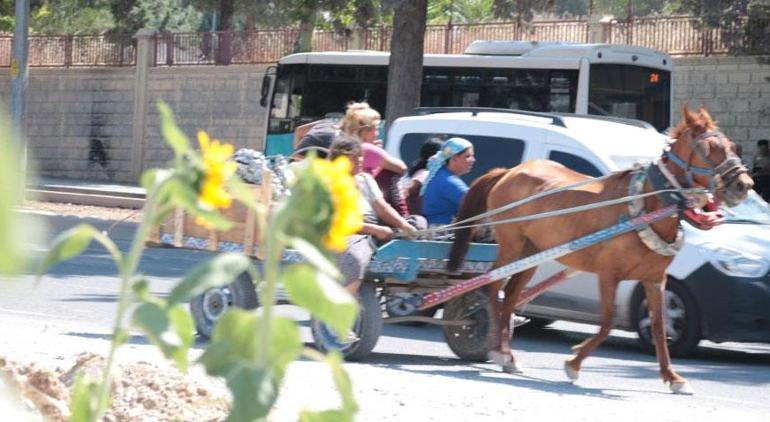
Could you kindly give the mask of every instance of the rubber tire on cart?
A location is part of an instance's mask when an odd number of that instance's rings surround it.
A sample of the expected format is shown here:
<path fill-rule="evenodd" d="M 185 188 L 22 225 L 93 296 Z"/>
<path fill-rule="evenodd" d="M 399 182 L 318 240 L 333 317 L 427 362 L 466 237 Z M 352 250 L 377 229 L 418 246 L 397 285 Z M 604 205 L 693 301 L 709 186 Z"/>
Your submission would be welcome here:
<path fill-rule="evenodd" d="M 493 319 L 488 295 L 486 289 L 477 289 L 447 302 L 444 308 L 443 319 L 447 321 L 472 320 L 474 324 L 458 326 L 444 326 L 443 330 L 446 341 L 451 350 L 461 359 L 476 362 L 484 362 L 488 360 L 488 352 L 493 349 L 495 336 L 494 332 L 495 320 Z"/>
<path fill-rule="evenodd" d="M 666 314 L 667 326 L 673 326 L 673 333 L 667 331 L 669 353 L 674 357 L 685 357 L 690 355 L 695 351 L 702 336 L 700 326 L 699 311 L 695 300 L 688 290 L 677 280 L 669 278 L 667 282 L 663 309 Z M 645 352 L 655 354 L 655 349 L 650 330 L 648 309 L 643 287 L 639 285 L 632 297 L 632 309 L 633 320 L 638 336 L 639 343 Z"/>
<path fill-rule="evenodd" d="M 311 319 L 311 331 L 316 347 L 324 353 L 335 350 L 341 353 L 347 361 L 358 361 L 364 359 L 374 348 L 381 334 L 383 323 L 380 301 L 373 283 L 369 282 L 363 282 L 358 292 L 359 308 L 359 315 L 352 328 L 360 340 L 350 343 L 341 343 L 333 330 L 319 320 Z"/>
<path fill-rule="evenodd" d="M 193 298 L 190 302 L 190 309 L 193 316 L 197 332 L 202 338 L 207 339 L 211 337 L 216 322 L 230 307 L 237 307 L 245 309 L 256 309 L 259 305 L 258 297 L 253 281 L 248 273 L 243 273 L 231 284 L 211 289 Z"/>

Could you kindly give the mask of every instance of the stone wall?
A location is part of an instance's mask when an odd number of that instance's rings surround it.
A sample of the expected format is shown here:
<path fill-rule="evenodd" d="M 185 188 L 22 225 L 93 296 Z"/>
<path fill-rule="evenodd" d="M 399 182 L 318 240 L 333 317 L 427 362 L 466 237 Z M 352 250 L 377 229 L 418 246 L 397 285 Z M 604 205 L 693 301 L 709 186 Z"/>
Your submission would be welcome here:
<path fill-rule="evenodd" d="M 763 138 L 770 139 L 770 57 L 701 57 L 699 58 L 680 58 L 674 60 L 674 69 L 673 86 L 674 92 L 675 122 L 681 117 L 681 105 L 687 102 L 692 109 L 702 105 L 706 106 L 725 134 L 743 147 L 743 159 L 749 166 L 756 147 L 756 141 Z"/>
<path fill-rule="evenodd" d="M 78 179 L 127 181 L 130 167 L 133 78 L 133 69 L 34 69 L 30 74 L 27 94 L 26 131 L 30 156 L 38 162 L 40 172 L 45 175 L 54 175 Z"/>
<path fill-rule="evenodd" d="M 39 175 L 77 179 L 134 183 L 138 180 L 133 173 L 132 152 L 133 117 L 135 85 L 135 68 L 31 68 L 28 82 L 26 113 L 26 132 L 29 155 L 37 162 Z M 177 122 L 196 145 L 195 134 L 198 129 L 205 129 L 211 136 L 239 147 L 262 148 L 265 111 L 259 104 L 259 89 L 265 66 L 250 66 L 150 68 L 147 83 L 146 106 L 147 121 L 142 152 L 141 169 L 163 166 L 173 156 L 160 135 L 157 101 L 166 101 L 177 116 Z M 12 90 L 10 77 L 6 74 L 0 75 L 0 94 L 4 108 L 10 111 Z"/>
<path fill-rule="evenodd" d="M 190 141 L 197 145 L 195 135 L 198 130 L 203 129 L 213 138 L 232 144 L 237 148 L 247 147 L 259 150 L 263 149 L 263 138 L 265 130 L 266 112 L 259 104 L 260 88 L 265 66 L 252 65 L 248 66 L 234 66 L 225 66 L 152 68 L 149 73 L 147 94 L 148 108 L 147 130 L 145 134 L 143 159 L 144 169 L 161 166 L 172 157 L 171 151 L 166 145 L 160 134 L 158 113 L 156 105 L 158 101 L 165 101 L 175 113 L 178 125 L 190 136 Z"/>
<path fill-rule="evenodd" d="M 213 137 L 240 147 L 262 148 L 266 110 L 258 105 L 261 80 L 265 65 L 234 66 L 152 67 L 148 69 L 143 108 L 134 105 L 137 88 L 136 68 L 31 68 L 27 95 L 27 132 L 30 155 L 38 161 L 40 175 L 71 178 L 136 183 L 136 170 L 165 165 L 172 153 L 160 136 L 156 103 L 160 100 L 167 102 L 177 116 L 177 122 L 194 144 L 196 130 L 204 129 Z M 743 159 L 750 163 L 757 139 L 770 137 L 770 59 L 757 57 L 675 58 L 674 95 L 675 119 L 679 119 L 679 109 L 683 101 L 694 107 L 705 104 L 728 136 L 743 146 Z M 7 110 L 11 108 L 11 79 L 6 71 L 0 74 L 0 95 Z M 135 109 L 145 110 L 145 128 L 136 138 Z M 134 138 L 143 140 L 140 150 L 141 163 L 132 162 L 136 149 L 132 146 Z"/>

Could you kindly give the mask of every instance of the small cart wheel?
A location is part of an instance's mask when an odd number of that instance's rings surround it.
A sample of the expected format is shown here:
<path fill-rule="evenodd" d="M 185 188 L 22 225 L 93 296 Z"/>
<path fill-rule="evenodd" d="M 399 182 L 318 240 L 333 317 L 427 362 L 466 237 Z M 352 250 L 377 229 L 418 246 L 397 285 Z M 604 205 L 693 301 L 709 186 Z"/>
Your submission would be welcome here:
<path fill-rule="evenodd" d="M 316 347 L 324 353 L 334 350 L 339 351 L 346 360 L 353 361 L 362 360 L 373 350 L 381 334 L 383 322 L 381 308 L 374 284 L 370 282 L 363 282 L 359 290 L 359 314 L 352 328 L 359 340 L 349 342 L 341 341 L 332 329 L 317 319 L 311 319 L 311 331 Z"/>
<path fill-rule="evenodd" d="M 249 274 L 245 272 L 239 276 L 235 281 L 228 285 L 210 289 L 190 300 L 190 309 L 193 316 L 197 332 L 203 338 L 208 340 L 211 336 L 216 322 L 230 307 L 239 307 L 245 309 L 256 309 L 259 305 L 255 286 Z"/>
<path fill-rule="evenodd" d="M 445 321 L 459 321 L 466 320 L 470 322 L 466 325 L 448 325 L 443 328 L 445 339 L 451 350 L 460 358 L 468 361 L 483 362 L 488 360 L 487 354 L 493 347 L 494 336 L 493 328 L 495 324 L 492 314 L 488 296 L 485 289 L 479 289 L 465 294 L 448 302 L 445 306 L 443 317 Z"/>

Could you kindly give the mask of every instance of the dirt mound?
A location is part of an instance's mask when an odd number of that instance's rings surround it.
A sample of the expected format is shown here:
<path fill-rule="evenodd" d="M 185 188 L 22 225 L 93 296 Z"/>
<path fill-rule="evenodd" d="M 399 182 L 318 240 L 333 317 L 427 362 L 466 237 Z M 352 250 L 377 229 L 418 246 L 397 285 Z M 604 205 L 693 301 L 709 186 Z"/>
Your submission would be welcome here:
<path fill-rule="evenodd" d="M 112 399 L 111 406 L 104 418 L 105 421 L 151 420 L 158 421 L 192 420 L 199 421 L 217 421 L 225 419 L 229 411 L 229 398 L 218 391 L 208 388 L 189 375 L 182 374 L 171 367 L 162 367 L 146 362 L 128 362 L 117 365 L 114 369 Z M 43 368 L 34 363 L 22 363 L 0 358 L 0 383 L 4 382 L 17 403 L 22 403 L 24 412 L 32 418 L 37 414 L 50 421 L 65 421 L 69 419 L 69 404 L 73 386 L 77 377 L 81 373 L 92 379 L 100 379 L 105 361 L 103 357 L 90 353 L 83 353 L 77 357 L 73 366 L 65 370 Z"/>

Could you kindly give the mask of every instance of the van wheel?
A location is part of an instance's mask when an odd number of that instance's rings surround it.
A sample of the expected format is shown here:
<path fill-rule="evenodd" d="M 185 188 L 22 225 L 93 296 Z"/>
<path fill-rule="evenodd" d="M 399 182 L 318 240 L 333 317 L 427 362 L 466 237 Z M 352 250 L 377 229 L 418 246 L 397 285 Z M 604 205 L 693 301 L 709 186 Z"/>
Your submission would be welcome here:
<path fill-rule="evenodd" d="M 258 308 L 259 304 L 255 286 L 248 272 L 244 272 L 232 284 L 210 289 L 190 300 L 190 308 L 198 334 L 205 339 L 210 339 L 216 322 L 230 307 L 237 307 L 249 310 Z"/>
<path fill-rule="evenodd" d="M 696 349 L 702 336 L 700 326 L 699 310 L 693 297 L 682 284 L 673 278 L 669 278 L 667 283 L 663 306 L 664 308 L 667 340 L 670 354 L 674 357 L 685 357 L 691 355 Z M 632 297 L 632 310 L 634 317 L 634 321 L 640 345 L 645 352 L 655 354 L 654 342 L 652 338 L 650 320 L 646 297 L 640 284 Z"/>

